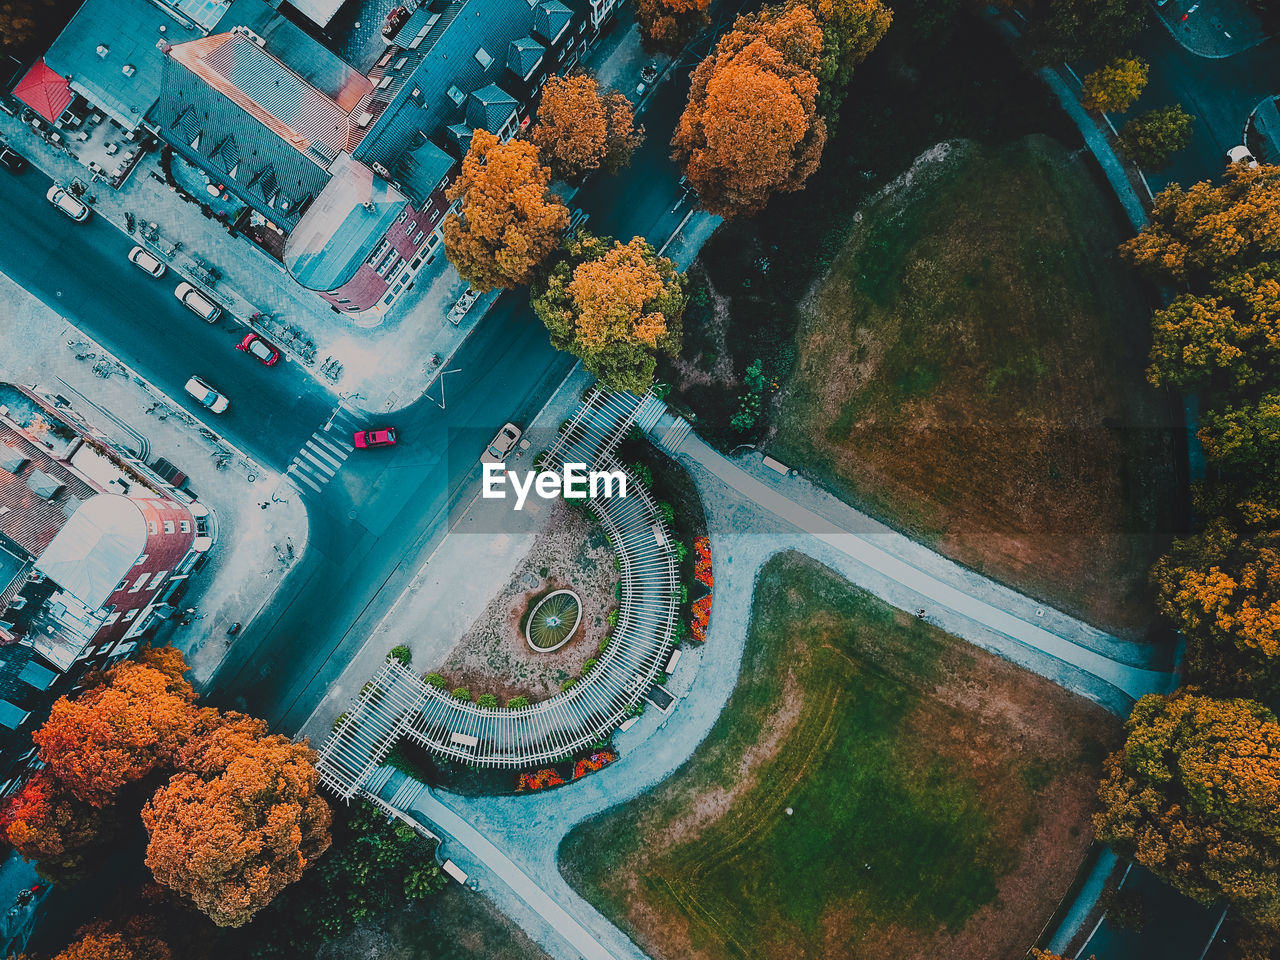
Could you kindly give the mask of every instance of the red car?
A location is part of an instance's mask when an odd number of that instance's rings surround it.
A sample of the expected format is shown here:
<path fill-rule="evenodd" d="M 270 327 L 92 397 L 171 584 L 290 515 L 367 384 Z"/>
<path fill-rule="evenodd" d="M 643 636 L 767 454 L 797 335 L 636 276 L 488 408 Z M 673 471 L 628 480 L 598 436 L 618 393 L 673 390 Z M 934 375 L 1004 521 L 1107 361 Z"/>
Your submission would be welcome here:
<path fill-rule="evenodd" d="M 275 348 L 259 335 L 255 333 L 250 333 L 237 345 L 236 349 L 247 353 L 267 366 L 273 366 L 277 364 L 281 355 L 279 350 Z"/>
<path fill-rule="evenodd" d="M 397 435 L 395 429 L 390 427 L 355 432 L 353 440 L 354 446 L 361 449 L 392 446 L 397 444 Z"/>

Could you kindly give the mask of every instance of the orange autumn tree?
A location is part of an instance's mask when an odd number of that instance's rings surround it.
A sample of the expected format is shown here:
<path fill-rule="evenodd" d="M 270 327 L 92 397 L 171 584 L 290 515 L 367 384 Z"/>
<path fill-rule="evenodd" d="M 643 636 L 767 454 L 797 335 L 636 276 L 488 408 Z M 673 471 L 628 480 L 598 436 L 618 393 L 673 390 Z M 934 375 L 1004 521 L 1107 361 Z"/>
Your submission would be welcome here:
<path fill-rule="evenodd" d="M 531 282 L 535 270 L 559 245 L 570 215 L 558 196 L 549 191 L 550 169 L 541 165 L 535 144 L 515 140 L 504 144 L 490 132 L 477 129 L 457 180 L 446 193 L 450 202 L 461 201 L 461 213 L 449 213 L 442 227 L 447 255 L 462 277 L 478 289 L 510 288 Z"/>
<path fill-rule="evenodd" d="M 243 926 L 287 885 L 299 879 L 307 865 L 329 847 L 331 814 L 327 803 L 317 793 L 316 754 L 304 743 L 298 745 L 279 735 L 269 735 L 263 721 L 231 713 L 211 729 L 197 736 L 182 750 L 178 765 L 184 770 L 159 789 L 143 809 L 142 818 L 149 835 L 146 861 L 157 881 L 186 895 L 219 926 Z"/>
<path fill-rule="evenodd" d="M 1280 826 L 1275 815 L 1280 806 L 1280 727 L 1271 711 L 1251 700 L 1219 700 L 1186 692 L 1169 697 L 1146 695 L 1137 703 L 1127 724 L 1128 736 L 1123 749 L 1109 757 L 1099 794 L 1103 809 L 1094 818 L 1098 837 L 1137 861 L 1187 896 L 1206 904 L 1225 901 L 1254 926 L 1280 931 Z"/>
<path fill-rule="evenodd" d="M 610 238 L 598 238 L 583 232 L 566 244 L 567 257 L 557 264 L 544 287 L 533 297 L 534 310 L 550 331 L 552 344 L 583 359 L 584 367 L 613 389 L 643 392 L 652 383 L 658 349 L 673 354 L 679 350 L 681 319 L 685 305 L 684 280 L 670 260 L 657 256 L 652 246 L 638 236 L 625 245 Z"/>
<path fill-rule="evenodd" d="M 192 730 L 194 691 L 175 669 L 171 656 L 159 655 L 153 667 L 144 660 L 123 663 L 107 672 L 105 684 L 87 691 L 74 701 L 63 697 L 54 704 L 49 719 L 32 735 L 42 761 L 66 789 L 86 803 L 100 807 L 110 803 L 122 786 L 141 779 L 171 760 L 178 746 Z"/>
<path fill-rule="evenodd" d="M 555 179 L 579 182 L 587 174 L 601 168 L 612 174 L 629 164 L 632 152 L 643 142 L 643 128 L 636 128 L 631 104 L 624 95 L 615 92 L 602 95 L 595 79 L 587 74 L 564 78 L 552 75 L 544 87 L 531 138 Z"/>
<path fill-rule="evenodd" d="M 695 35 L 709 23 L 708 8 L 711 0 L 636 0 L 635 15 L 644 48 L 651 52 L 659 52 L 674 55 Z"/>
<path fill-rule="evenodd" d="M 823 49 L 823 34 L 810 8 L 796 4 L 781 10 L 766 7 L 761 13 L 739 17 L 733 29 L 720 39 L 713 54 L 694 71 L 688 103 L 674 133 L 673 155 L 698 192 L 702 207 L 725 218 L 758 212 L 775 193 L 798 191 L 819 165 L 827 128 L 817 109 L 819 86 L 817 74 Z"/>
<path fill-rule="evenodd" d="M 78 800 L 58 784 L 47 768 L 34 774 L 19 791 L 7 800 L 0 814 L 0 835 L 26 859 L 36 861 L 37 873 L 54 883 L 71 883 L 83 878 L 95 850 L 104 841 L 105 823 L 103 813 Z"/>
<path fill-rule="evenodd" d="M 122 931 L 112 929 L 106 922 L 96 922 L 81 928 L 77 933 L 77 939 L 54 958 L 54 960 L 172 960 L 173 953 L 164 941 L 154 936 L 126 929 Z"/>

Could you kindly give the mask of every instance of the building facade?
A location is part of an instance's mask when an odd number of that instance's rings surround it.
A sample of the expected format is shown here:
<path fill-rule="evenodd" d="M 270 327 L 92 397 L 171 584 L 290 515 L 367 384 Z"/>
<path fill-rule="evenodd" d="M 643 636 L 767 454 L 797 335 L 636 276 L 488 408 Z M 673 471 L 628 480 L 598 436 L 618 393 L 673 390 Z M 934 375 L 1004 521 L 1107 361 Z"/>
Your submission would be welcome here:
<path fill-rule="evenodd" d="M 134 653 L 143 636 L 169 609 L 168 604 L 212 546 L 211 518 L 203 506 L 81 420 L 67 404 L 22 387 L 0 383 L 0 797 L 16 789 L 35 754 L 29 738 L 58 697 L 77 691 L 86 671 L 104 668 Z"/>

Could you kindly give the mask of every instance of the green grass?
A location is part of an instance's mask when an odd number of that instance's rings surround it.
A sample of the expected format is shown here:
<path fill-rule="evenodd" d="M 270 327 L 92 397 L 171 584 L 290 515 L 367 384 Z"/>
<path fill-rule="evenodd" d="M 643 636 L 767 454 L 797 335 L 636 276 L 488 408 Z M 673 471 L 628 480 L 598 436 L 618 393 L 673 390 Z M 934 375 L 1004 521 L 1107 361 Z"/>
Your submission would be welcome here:
<path fill-rule="evenodd" d="M 824 956 L 833 922 L 849 947 L 871 929 L 893 925 L 926 936 L 941 927 L 954 932 L 997 895 L 998 880 L 1013 864 L 1016 842 L 1031 822 L 1029 796 L 1054 778 L 1056 771 L 1040 763 L 1008 762 L 1000 773 L 1003 798 L 996 805 L 963 759 L 939 748 L 920 719 L 940 716 L 929 694 L 957 664 L 972 670 L 972 656 L 951 637 L 878 601 L 806 558 L 786 554 L 767 563 L 758 581 L 751 629 L 740 682 L 711 733 L 687 764 L 658 790 L 575 830 L 561 850 L 562 868 L 585 896 L 661 956 L 680 956 L 679 947 L 633 922 L 631 878 L 644 901 L 645 915 L 669 918 L 671 928 L 688 929 L 691 945 L 711 957 Z M 694 816 L 702 797 L 739 789 L 731 806 L 692 836 L 669 842 L 665 830 Z M 795 717 L 782 742 L 744 776 L 742 757 L 755 755 L 776 733 L 783 717 Z M 944 710 L 944 723 L 961 722 Z"/>

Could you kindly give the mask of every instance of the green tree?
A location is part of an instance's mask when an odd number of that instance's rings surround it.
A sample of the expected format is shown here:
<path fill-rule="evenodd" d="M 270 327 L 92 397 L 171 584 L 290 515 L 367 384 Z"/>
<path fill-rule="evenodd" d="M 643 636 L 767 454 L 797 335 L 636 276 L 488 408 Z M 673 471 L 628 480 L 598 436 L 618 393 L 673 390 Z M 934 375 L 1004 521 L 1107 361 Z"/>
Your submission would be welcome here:
<path fill-rule="evenodd" d="M 1027 31 L 1027 38 L 1037 59 L 1046 64 L 1085 58 L 1108 58 L 1123 51 L 1131 38 L 1139 32 L 1145 23 L 1146 0 L 1030 0 L 1032 19 Z"/>
<path fill-rule="evenodd" d="M 1237 320 L 1234 309 L 1217 297 L 1183 294 L 1153 315 L 1153 343 L 1148 378 L 1154 386 L 1169 384 L 1185 386 L 1203 382 L 1217 371 L 1234 370 L 1239 374 L 1248 367 L 1244 362 L 1247 331 Z"/>
<path fill-rule="evenodd" d="M 1272 392 L 1263 396 L 1256 401 L 1228 407 L 1221 411 L 1208 410 L 1204 415 L 1199 435 L 1208 458 L 1239 471 L 1258 476 L 1275 472 L 1280 461 L 1280 393 Z"/>
<path fill-rule="evenodd" d="M 1141 166 L 1154 169 L 1162 167 L 1171 154 L 1185 148 L 1191 140 L 1193 118 L 1179 104 L 1156 109 L 1140 115 L 1124 125 L 1119 134 L 1119 143 L 1122 150 L 1129 159 Z"/>
<path fill-rule="evenodd" d="M 1280 824 L 1275 815 L 1280 806 L 1280 727 L 1271 711 L 1251 700 L 1218 700 L 1185 692 L 1171 697 L 1146 695 L 1137 703 L 1127 724 L 1128 736 L 1123 749 L 1109 757 L 1099 794 L 1103 810 L 1094 817 L 1098 837 L 1134 859 L 1186 895 L 1204 904 L 1226 901 L 1253 924 L 1280 931 Z"/>
<path fill-rule="evenodd" d="M 823 38 L 822 58 L 817 73 L 821 89 L 819 111 L 831 127 L 835 123 L 856 66 L 862 63 L 883 37 L 891 25 L 894 13 L 880 0 L 807 0 L 807 4 L 813 11 L 822 30 Z"/>
<path fill-rule="evenodd" d="M 674 355 L 679 349 L 681 320 L 684 306 L 684 279 L 670 260 L 657 256 L 652 246 L 638 236 L 626 244 L 581 232 L 566 243 L 566 256 L 553 268 L 546 283 L 533 297 L 533 308 L 550 332 L 552 345 L 582 358 L 584 367 L 611 388 L 643 393 L 650 386 L 656 366 L 656 352 L 660 350 Z"/>
<path fill-rule="evenodd" d="M 1083 104 L 1089 109 L 1107 112 L 1122 112 L 1128 109 L 1138 98 L 1148 83 L 1149 64 L 1137 57 L 1130 55 L 1117 58 L 1086 76 L 1083 82 Z"/>

